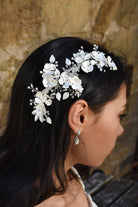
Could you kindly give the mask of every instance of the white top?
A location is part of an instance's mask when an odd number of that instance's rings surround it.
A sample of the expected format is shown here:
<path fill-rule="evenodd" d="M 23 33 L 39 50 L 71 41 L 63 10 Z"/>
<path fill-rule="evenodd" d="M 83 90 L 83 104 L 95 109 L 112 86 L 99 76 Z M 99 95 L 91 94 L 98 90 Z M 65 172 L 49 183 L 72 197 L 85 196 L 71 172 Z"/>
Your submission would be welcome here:
<path fill-rule="evenodd" d="M 89 207 L 98 207 L 94 202 L 89 194 L 85 191 L 85 187 L 81 177 L 80 176 L 77 170 L 73 167 L 71 167 L 72 171 L 77 175 L 80 181 L 80 185 L 81 184 L 84 191 L 86 195 L 89 205 Z"/>

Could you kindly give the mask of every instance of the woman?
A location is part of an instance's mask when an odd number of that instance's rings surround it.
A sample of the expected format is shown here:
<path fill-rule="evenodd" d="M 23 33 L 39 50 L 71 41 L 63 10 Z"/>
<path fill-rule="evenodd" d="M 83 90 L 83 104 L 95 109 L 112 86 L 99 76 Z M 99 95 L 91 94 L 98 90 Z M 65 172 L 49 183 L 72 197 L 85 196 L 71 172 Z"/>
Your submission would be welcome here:
<path fill-rule="evenodd" d="M 13 86 L 7 126 L 0 140 L 0 198 L 1 206 L 8 207 L 28 207 L 35 206 L 40 207 L 44 206 L 53 207 L 58 206 L 81 207 L 96 206 L 84 189 L 81 179 L 76 170 L 72 166 L 78 163 L 95 167 L 100 165 L 111 152 L 115 145 L 117 137 L 123 133 L 123 128 L 119 121 L 123 115 L 126 102 L 126 88 L 124 74 L 120 61 L 115 57 L 99 47 L 79 38 L 71 37 L 63 37 L 51 41 L 43 45 L 33 52 L 22 65 L 18 73 Z"/>

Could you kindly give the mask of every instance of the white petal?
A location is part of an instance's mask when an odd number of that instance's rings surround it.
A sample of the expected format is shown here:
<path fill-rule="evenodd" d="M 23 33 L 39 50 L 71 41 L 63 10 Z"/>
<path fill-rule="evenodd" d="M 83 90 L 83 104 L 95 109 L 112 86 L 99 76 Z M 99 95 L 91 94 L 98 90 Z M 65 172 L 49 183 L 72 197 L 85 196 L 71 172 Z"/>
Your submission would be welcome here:
<path fill-rule="evenodd" d="M 82 63 L 82 67 L 88 67 L 90 62 L 89 61 L 85 61 Z"/>
<path fill-rule="evenodd" d="M 92 71 L 93 69 L 93 65 L 88 66 L 90 67 L 83 67 L 82 65 L 81 69 L 86 73 L 88 73 Z"/>
<path fill-rule="evenodd" d="M 43 92 L 39 91 L 36 93 L 36 97 L 42 97 L 42 93 Z"/>
<path fill-rule="evenodd" d="M 42 102 L 39 98 L 35 98 L 35 103 L 42 103 Z"/>
<path fill-rule="evenodd" d="M 63 78 L 61 77 L 58 82 L 59 82 L 60 85 L 63 85 L 64 81 L 63 83 Z"/>
<path fill-rule="evenodd" d="M 45 80 L 44 78 L 42 82 L 43 84 L 43 85 L 45 88 L 48 87 L 48 82 L 46 77 Z"/>
<path fill-rule="evenodd" d="M 81 57 L 76 57 L 75 60 L 77 63 L 82 63 L 83 62 L 83 58 Z"/>
<path fill-rule="evenodd" d="M 108 63 L 109 62 L 111 62 L 111 57 L 109 55 L 107 58 Z"/>
<path fill-rule="evenodd" d="M 93 69 L 93 65 L 90 65 L 88 68 L 88 72 L 92 72 L 94 68 Z"/>
<path fill-rule="evenodd" d="M 87 60 L 91 58 L 92 57 L 90 53 L 89 53 L 84 56 L 84 60 Z"/>
<path fill-rule="evenodd" d="M 33 110 L 32 113 L 34 115 L 36 115 L 36 110 Z"/>
<path fill-rule="evenodd" d="M 50 124 L 52 124 L 52 121 L 50 117 L 46 117 L 46 122 Z"/>
<path fill-rule="evenodd" d="M 67 92 L 66 91 L 63 95 L 63 100 L 67 99 L 69 97 L 69 93 Z"/>
<path fill-rule="evenodd" d="M 34 121 L 35 119 L 35 123 L 38 119 L 38 116 L 36 114 Z"/>
<path fill-rule="evenodd" d="M 66 65 L 70 66 L 71 64 L 71 63 L 70 59 L 66 58 L 65 63 Z"/>
<path fill-rule="evenodd" d="M 111 67 L 113 67 L 113 70 L 117 70 L 117 66 L 115 64 Z"/>
<path fill-rule="evenodd" d="M 58 77 L 60 76 L 60 72 L 57 68 L 55 71 L 55 76 Z"/>
<path fill-rule="evenodd" d="M 51 62 L 49 63 L 54 63 L 55 62 L 55 58 L 54 55 L 51 55 L 49 61 Z"/>
<path fill-rule="evenodd" d="M 94 57 L 98 56 L 98 52 L 96 51 L 92 51 L 92 56 Z"/>
<path fill-rule="evenodd" d="M 50 106 L 52 104 L 52 100 L 51 99 L 47 99 L 49 100 L 45 100 L 47 101 L 45 102 L 47 106 Z"/>
<path fill-rule="evenodd" d="M 97 63 L 95 60 L 91 60 L 90 62 L 93 66 L 94 65 Z"/>
<path fill-rule="evenodd" d="M 58 92 L 57 91 L 56 97 L 59 102 L 61 98 L 61 94 Z"/>
<path fill-rule="evenodd" d="M 39 116 L 39 120 L 40 120 L 42 124 L 44 120 L 42 116 Z"/>

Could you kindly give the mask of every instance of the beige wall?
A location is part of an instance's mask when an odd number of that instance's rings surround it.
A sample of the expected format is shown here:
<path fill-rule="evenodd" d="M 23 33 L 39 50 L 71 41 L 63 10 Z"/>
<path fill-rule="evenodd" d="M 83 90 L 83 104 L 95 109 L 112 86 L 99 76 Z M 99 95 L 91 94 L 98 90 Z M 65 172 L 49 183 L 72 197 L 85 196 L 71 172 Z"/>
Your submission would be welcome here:
<path fill-rule="evenodd" d="M 138 29 L 137 22 L 138 5 L 137 0 L 58 0 L 26 0 L 22 1 L 18 0 L 0 0 L 0 129 L 2 130 L 6 122 L 5 122 L 8 109 L 10 92 L 12 84 L 20 65 L 26 56 L 33 50 L 45 41 L 61 36 L 79 36 L 104 46 L 118 55 L 127 57 L 127 63 L 134 66 L 133 79 L 131 90 L 131 95 L 128 103 L 128 117 L 124 123 L 126 131 L 124 135 L 118 140 L 117 145 L 111 156 L 109 157 L 101 167 L 107 173 L 117 174 L 122 173 L 129 169 L 131 163 L 134 158 L 136 143 L 138 116 L 137 104 L 138 102 L 138 72 L 137 65 L 138 67 L 137 58 L 136 37 Z"/>

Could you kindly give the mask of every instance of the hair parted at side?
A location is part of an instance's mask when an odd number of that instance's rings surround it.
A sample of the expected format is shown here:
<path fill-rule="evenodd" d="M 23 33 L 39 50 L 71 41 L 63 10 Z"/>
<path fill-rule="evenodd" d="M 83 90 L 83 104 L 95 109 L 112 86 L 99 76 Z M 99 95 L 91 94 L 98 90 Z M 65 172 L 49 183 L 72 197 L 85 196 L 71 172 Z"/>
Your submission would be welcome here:
<path fill-rule="evenodd" d="M 34 117 L 32 114 L 32 106 L 29 105 L 29 100 L 34 98 L 30 90 L 28 90 L 28 86 L 32 83 L 41 90 L 43 90 L 42 78 L 40 72 L 48 61 L 50 56 L 53 55 L 58 62 L 58 68 L 61 73 L 65 65 L 65 58 L 71 58 L 73 53 L 77 52 L 82 45 L 84 51 L 89 52 L 93 51 L 93 46 L 89 41 L 74 37 L 62 37 L 46 43 L 34 51 L 26 60 L 21 67 L 17 75 L 12 88 L 11 100 L 7 123 L 6 129 L 0 139 L 0 206 L 9 207 L 31 207 L 48 198 L 56 193 L 63 193 L 66 189 L 67 184 L 64 169 L 64 163 L 70 144 L 70 128 L 68 124 L 68 113 L 71 106 L 77 99 L 84 99 L 95 113 L 98 113 L 107 102 L 114 99 L 117 95 L 120 87 L 124 80 L 124 73 L 122 70 L 122 64 L 118 58 L 99 47 L 99 51 L 104 52 L 106 56 L 110 56 L 115 63 L 118 69 L 117 71 L 108 70 L 105 72 L 101 72 L 98 68 L 89 73 L 79 72 L 79 78 L 81 79 L 84 90 L 80 97 L 69 97 L 68 99 L 59 101 L 55 98 L 49 110 L 52 121 L 53 119 L 51 126 L 46 122 L 34 121 Z M 54 169 L 61 186 L 57 190 L 52 175 Z M 70 174 L 75 177 L 70 170 Z"/>

